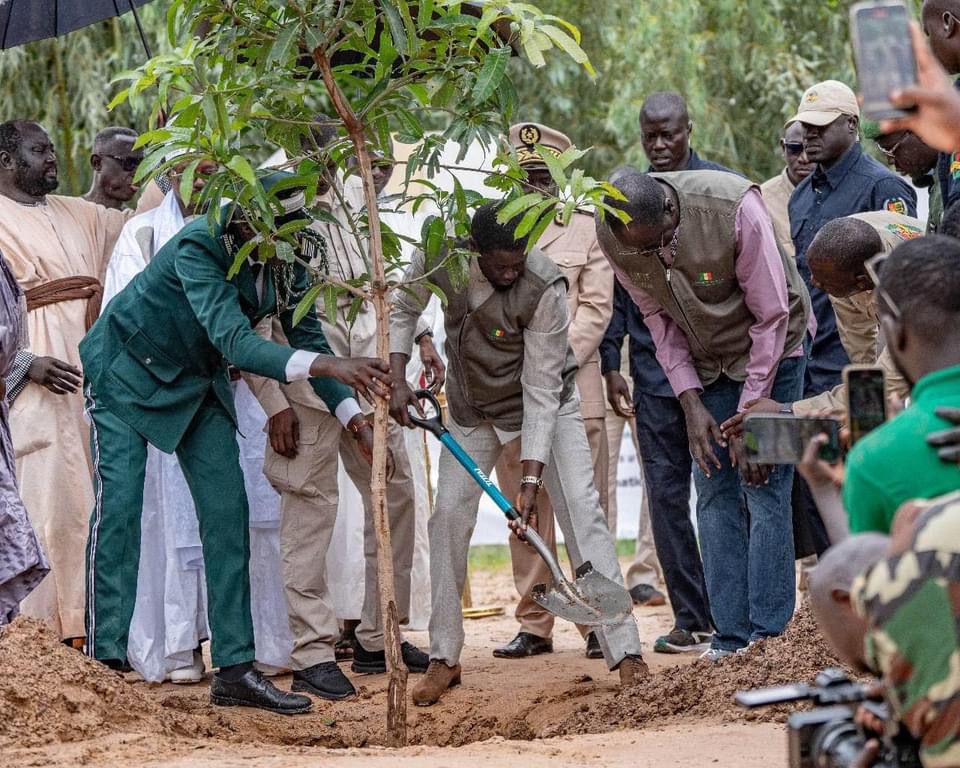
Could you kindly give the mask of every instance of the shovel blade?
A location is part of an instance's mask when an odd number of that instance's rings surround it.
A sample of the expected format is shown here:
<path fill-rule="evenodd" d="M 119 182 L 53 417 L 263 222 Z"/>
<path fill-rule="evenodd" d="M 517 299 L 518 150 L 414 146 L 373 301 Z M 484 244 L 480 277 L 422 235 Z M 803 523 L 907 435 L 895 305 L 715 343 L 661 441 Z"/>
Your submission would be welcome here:
<path fill-rule="evenodd" d="M 632 600 L 628 591 L 622 586 L 596 572 L 589 563 L 584 563 L 577 571 L 577 578 L 572 582 L 565 579 L 563 585 L 554 585 L 548 590 L 542 584 L 535 587 L 532 594 L 533 600 L 550 613 L 574 623 L 590 626 L 617 625 L 632 614 Z"/>

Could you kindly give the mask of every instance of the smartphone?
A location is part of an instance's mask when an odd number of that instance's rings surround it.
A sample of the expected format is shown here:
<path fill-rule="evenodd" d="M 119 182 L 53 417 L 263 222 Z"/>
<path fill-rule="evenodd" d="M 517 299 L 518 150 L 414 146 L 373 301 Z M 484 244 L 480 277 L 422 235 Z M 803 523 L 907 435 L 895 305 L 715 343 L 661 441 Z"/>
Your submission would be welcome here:
<path fill-rule="evenodd" d="M 864 116 L 876 120 L 906 116 L 907 111 L 893 106 L 889 99 L 890 92 L 917 84 L 916 61 L 908 26 L 909 13 L 904 2 L 890 1 L 856 3 L 851 9 L 851 34 Z"/>
<path fill-rule="evenodd" d="M 786 414 L 751 414 L 744 419 L 744 441 L 747 457 L 751 462 L 762 464 L 797 464 L 801 462 L 805 449 L 811 439 L 820 434 L 827 434 L 828 442 L 820 449 L 820 458 L 832 464 L 840 458 L 839 422 L 833 419 L 802 417 Z"/>
<path fill-rule="evenodd" d="M 876 366 L 851 365 L 844 369 L 843 374 L 847 395 L 848 422 L 850 426 L 851 442 L 855 443 L 861 438 L 884 423 L 887 418 L 887 402 L 884 370 Z"/>

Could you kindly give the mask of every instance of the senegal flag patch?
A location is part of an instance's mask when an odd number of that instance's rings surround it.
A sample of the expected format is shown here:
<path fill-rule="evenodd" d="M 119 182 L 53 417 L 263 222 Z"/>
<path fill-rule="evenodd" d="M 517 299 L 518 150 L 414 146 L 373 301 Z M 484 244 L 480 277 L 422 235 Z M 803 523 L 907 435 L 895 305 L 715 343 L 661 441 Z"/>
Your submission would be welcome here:
<path fill-rule="evenodd" d="M 960 179 L 960 152 L 952 154 L 950 160 L 949 172 L 951 179 L 955 180 Z"/>
<path fill-rule="evenodd" d="M 924 234 L 922 230 L 914 226 L 901 223 L 891 223 L 886 225 L 886 229 L 902 240 L 910 240 L 920 237 Z"/>
<path fill-rule="evenodd" d="M 708 271 L 706 272 L 699 272 L 696 277 L 695 284 L 700 285 L 710 285 L 717 281 L 716 280 L 714 273 Z"/>
<path fill-rule="evenodd" d="M 501 339 L 505 337 L 506 333 L 503 329 L 498 327 L 490 330 L 489 334 L 490 338 L 495 339 Z"/>
<path fill-rule="evenodd" d="M 898 198 L 892 198 L 887 200 L 884 205 L 886 211 L 903 215 L 908 215 L 908 210 L 907 203 L 905 199 L 897 197 Z"/>

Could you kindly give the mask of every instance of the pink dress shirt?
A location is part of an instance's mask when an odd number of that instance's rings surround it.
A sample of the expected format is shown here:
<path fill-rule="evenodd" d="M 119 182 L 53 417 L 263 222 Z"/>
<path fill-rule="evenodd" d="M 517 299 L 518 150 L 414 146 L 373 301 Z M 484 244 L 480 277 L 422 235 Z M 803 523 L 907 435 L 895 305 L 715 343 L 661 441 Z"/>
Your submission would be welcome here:
<path fill-rule="evenodd" d="M 749 332 L 751 342 L 744 383 L 738 409 L 743 412 L 746 403 L 770 395 L 780 359 L 784 357 L 784 348 L 788 327 L 789 311 L 786 278 L 769 214 L 757 188 L 752 188 L 744 195 L 735 217 L 736 254 L 735 273 L 747 306 L 756 319 Z M 681 328 L 650 295 L 633 285 L 623 271 L 614 266 L 617 278 L 640 309 L 656 346 L 656 355 L 676 396 L 691 389 L 703 390 L 703 386 L 697 373 L 686 335 Z M 804 353 L 801 343 L 785 357 L 798 357 Z"/>

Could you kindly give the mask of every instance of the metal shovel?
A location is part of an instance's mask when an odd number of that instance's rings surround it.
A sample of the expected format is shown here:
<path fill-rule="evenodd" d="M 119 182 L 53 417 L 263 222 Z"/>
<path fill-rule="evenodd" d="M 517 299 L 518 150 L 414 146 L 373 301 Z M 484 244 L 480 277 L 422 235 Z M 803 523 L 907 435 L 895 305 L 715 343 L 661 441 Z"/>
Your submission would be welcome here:
<path fill-rule="evenodd" d="M 591 626 L 619 624 L 632 613 L 632 599 L 625 588 L 595 571 L 590 562 L 585 562 L 576 570 L 575 579 L 571 582 L 565 575 L 547 546 L 535 530 L 528 528 L 524 537 L 547 565 L 553 578 L 554 586 L 548 590 L 545 585 L 537 585 L 532 592 L 533 599 L 550 613 L 578 624 Z M 415 393 L 418 399 L 428 401 L 435 410 L 435 416 L 423 419 L 413 412 L 409 414 L 412 422 L 436 436 L 495 503 L 510 521 L 520 521 L 521 515 L 452 436 L 443 423 L 440 405 L 430 390 L 420 390 Z"/>

